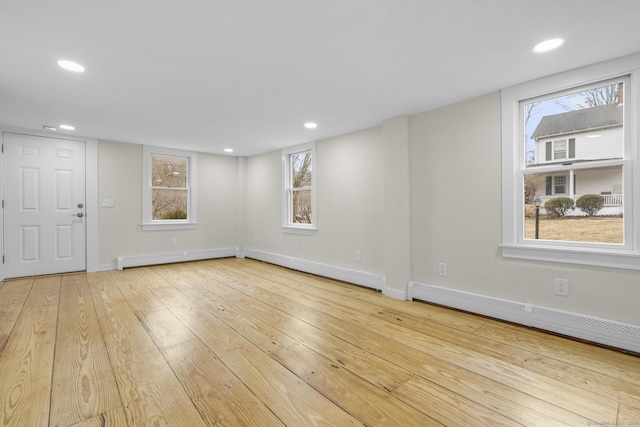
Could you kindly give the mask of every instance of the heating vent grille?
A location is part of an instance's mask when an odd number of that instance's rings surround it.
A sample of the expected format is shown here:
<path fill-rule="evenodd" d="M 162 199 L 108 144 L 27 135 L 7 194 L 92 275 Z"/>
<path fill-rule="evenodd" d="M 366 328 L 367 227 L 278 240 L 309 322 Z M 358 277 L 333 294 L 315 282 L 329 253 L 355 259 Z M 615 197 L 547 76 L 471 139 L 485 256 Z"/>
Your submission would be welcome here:
<path fill-rule="evenodd" d="M 589 328 L 596 328 L 629 335 L 640 337 L 640 327 L 605 319 L 556 310 L 546 308 L 537 306 L 533 306 L 533 315 L 537 317 L 548 319 L 555 319 L 564 322 L 569 322 L 575 324 L 582 325 Z"/>
<path fill-rule="evenodd" d="M 601 318 L 558 310 L 515 301 L 487 296 L 414 282 L 410 282 L 408 296 L 410 300 L 417 299 L 513 322 L 554 332 L 569 336 L 640 353 L 640 325 L 629 324 Z"/>

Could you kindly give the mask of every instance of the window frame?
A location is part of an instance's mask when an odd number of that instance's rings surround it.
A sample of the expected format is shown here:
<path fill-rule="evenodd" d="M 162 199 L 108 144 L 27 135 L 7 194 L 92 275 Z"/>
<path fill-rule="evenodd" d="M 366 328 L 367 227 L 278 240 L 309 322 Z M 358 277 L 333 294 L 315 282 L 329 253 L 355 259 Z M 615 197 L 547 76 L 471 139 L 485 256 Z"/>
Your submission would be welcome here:
<path fill-rule="evenodd" d="M 560 140 L 554 140 L 553 143 L 553 156 L 552 160 L 561 160 L 568 159 L 568 154 L 567 139 L 562 139 Z M 565 146 L 560 150 L 556 147 L 561 144 Z M 557 157 L 559 153 L 561 153 L 561 157 Z"/>
<path fill-rule="evenodd" d="M 638 78 L 640 71 L 640 53 L 546 77 L 504 89 L 501 94 L 502 108 L 502 241 L 500 245 L 502 257 L 640 270 L 640 159 L 640 151 L 638 133 L 638 104 L 640 93 Z M 524 223 L 524 175 L 527 170 L 525 162 L 525 147 L 521 135 L 521 102 L 540 97 L 625 77 L 625 89 L 624 100 L 625 106 L 623 159 L 612 161 L 595 161 L 588 165 L 574 165 L 575 169 L 592 168 L 602 165 L 621 165 L 623 169 L 622 180 L 624 188 L 624 244 L 554 241 L 525 239 L 523 231 Z M 553 165 L 536 167 L 536 173 L 551 173 L 560 171 Z"/>
<path fill-rule="evenodd" d="M 143 216 L 142 221 L 142 230 L 146 231 L 153 230 L 184 229 L 193 229 L 197 227 L 197 153 L 189 151 L 144 145 L 143 148 L 143 180 L 142 188 L 143 192 L 142 201 L 142 212 Z M 187 219 L 163 220 L 152 220 L 152 196 L 153 184 L 151 181 L 151 170 L 152 156 L 155 155 L 162 156 L 187 158 Z"/>
<path fill-rule="evenodd" d="M 315 141 L 286 148 L 282 150 L 282 186 L 283 190 L 282 197 L 282 229 L 283 233 L 317 235 L 317 208 L 316 197 L 317 179 L 316 156 L 316 146 Z M 291 160 L 292 156 L 308 151 L 311 153 L 312 181 L 312 185 L 307 187 L 302 187 L 294 189 L 291 182 L 292 173 Z M 311 224 L 295 223 L 291 221 L 291 203 L 293 191 L 311 190 Z"/>

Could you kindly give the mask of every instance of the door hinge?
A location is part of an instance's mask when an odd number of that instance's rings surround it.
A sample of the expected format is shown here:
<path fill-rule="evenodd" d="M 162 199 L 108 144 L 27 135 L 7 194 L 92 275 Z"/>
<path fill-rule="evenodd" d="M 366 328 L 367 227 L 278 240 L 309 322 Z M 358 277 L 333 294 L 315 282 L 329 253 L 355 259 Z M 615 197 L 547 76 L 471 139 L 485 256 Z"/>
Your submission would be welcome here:
<path fill-rule="evenodd" d="M 2 258 L 2 262 L 4 265 L 5 261 L 5 257 L 3 254 Z"/>

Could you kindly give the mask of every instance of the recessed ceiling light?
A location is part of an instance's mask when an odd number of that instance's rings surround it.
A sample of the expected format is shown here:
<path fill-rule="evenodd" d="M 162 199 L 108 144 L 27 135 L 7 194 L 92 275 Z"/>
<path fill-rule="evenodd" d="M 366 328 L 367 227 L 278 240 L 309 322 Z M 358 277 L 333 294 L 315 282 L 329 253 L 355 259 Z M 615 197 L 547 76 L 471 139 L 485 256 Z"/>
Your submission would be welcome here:
<path fill-rule="evenodd" d="M 555 38 L 546 40 L 534 46 L 533 51 L 539 53 L 550 51 L 559 47 L 564 43 L 564 39 L 560 38 Z"/>
<path fill-rule="evenodd" d="M 57 131 L 57 128 L 53 126 L 48 125 L 44 125 L 41 127 L 45 130 L 50 131 Z"/>
<path fill-rule="evenodd" d="M 62 124 L 58 126 L 60 127 L 59 128 L 66 130 L 75 130 L 75 127 L 70 125 Z"/>
<path fill-rule="evenodd" d="M 317 124 L 313 122 L 308 122 L 304 124 L 304 127 L 308 129 L 313 129 L 317 128 Z"/>
<path fill-rule="evenodd" d="M 75 72 L 83 72 L 85 71 L 85 67 L 77 63 L 71 61 L 65 60 L 59 60 L 58 63 L 59 66 L 67 70 Z"/>
<path fill-rule="evenodd" d="M 224 152 L 228 153 L 232 153 L 234 150 L 231 148 L 226 148 L 225 147 Z"/>

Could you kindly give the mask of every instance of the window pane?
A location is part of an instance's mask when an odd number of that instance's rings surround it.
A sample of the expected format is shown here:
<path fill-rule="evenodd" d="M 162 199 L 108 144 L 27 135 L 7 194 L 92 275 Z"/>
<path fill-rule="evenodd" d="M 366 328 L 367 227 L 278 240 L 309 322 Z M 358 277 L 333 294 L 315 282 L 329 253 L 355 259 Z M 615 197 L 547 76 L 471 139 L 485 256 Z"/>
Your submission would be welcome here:
<path fill-rule="evenodd" d="M 188 190 L 152 189 L 152 220 L 165 220 L 188 219 L 187 202 Z"/>
<path fill-rule="evenodd" d="M 299 191 L 292 191 L 291 210 L 292 208 L 291 217 L 291 223 L 308 224 L 312 224 L 311 190 L 301 190 Z"/>
<path fill-rule="evenodd" d="M 525 164 L 529 167 L 571 158 L 577 162 L 610 159 L 618 159 L 623 157 L 623 144 L 624 90 L 623 83 L 615 83 L 576 92 L 524 103 L 525 149 Z"/>
<path fill-rule="evenodd" d="M 554 178 L 555 186 L 554 190 L 554 194 L 562 195 L 566 193 L 565 189 L 566 177 L 564 176 L 555 176 Z"/>
<path fill-rule="evenodd" d="M 187 172 L 188 158 L 170 156 L 152 155 L 151 177 L 152 181 L 151 186 L 156 187 L 183 188 L 187 188 Z"/>
<path fill-rule="evenodd" d="M 566 140 L 560 140 L 558 141 L 554 141 L 554 159 L 562 159 L 567 158 L 566 147 Z"/>
<path fill-rule="evenodd" d="M 539 220 L 539 239 L 600 243 L 624 243 L 623 234 L 624 228 L 623 217 L 624 195 L 622 191 L 622 166 L 583 169 L 546 173 L 526 173 L 524 179 L 525 220 L 524 239 L 535 239 L 535 201 L 537 197 L 540 201 Z M 549 182 L 553 182 L 551 194 L 549 194 Z"/>
<path fill-rule="evenodd" d="M 311 186 L 312 184 L 312 170 L 311 151 L 294 154 L 290 155 L 291 167 L 291 188 L 297 188 Z"/>

